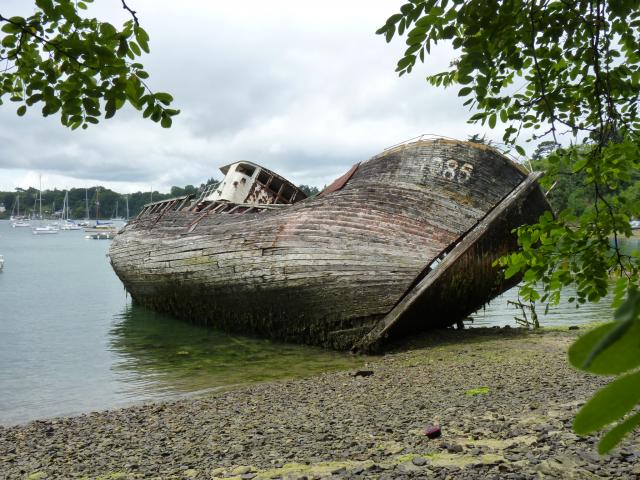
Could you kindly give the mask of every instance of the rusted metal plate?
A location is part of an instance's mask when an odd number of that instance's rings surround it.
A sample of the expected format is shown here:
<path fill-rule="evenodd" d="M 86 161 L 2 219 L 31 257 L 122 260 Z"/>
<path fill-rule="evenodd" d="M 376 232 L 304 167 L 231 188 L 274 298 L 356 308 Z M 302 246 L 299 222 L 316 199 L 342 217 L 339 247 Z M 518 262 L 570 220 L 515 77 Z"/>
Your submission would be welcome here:
<path fill-rule="evenodd" d="M 320 193 L 319 196 L 323 196 L 328 194 L 342 189 L 347 183 L 351 178 L 361 163 L 357 163 L 350 168 L 346 173 L 335 180 Z"/>

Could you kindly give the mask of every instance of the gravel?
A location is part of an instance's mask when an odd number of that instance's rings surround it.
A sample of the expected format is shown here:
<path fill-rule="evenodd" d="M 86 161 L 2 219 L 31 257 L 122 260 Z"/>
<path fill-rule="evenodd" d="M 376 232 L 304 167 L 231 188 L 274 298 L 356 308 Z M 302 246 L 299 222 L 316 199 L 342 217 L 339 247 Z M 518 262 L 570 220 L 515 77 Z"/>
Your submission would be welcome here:
<path fill-rule="evenodd" d="M 365 369 L 374 373 L 366 376 L 344 371 L 298 380 L 253 385 L 217 395 L 145 405 L 66 418 L 49 419 L 11 427 L 0 427 L 0 479 L 55 479 L 59 478 L 120 479 L 190 479 L 363 478 L 394 479 L 427 478 L 431 479 L 634 478 L 640 474 L 639 454 L 640 438 L 636 433 L 611 454 L 601 458 L 596 451 L 597 437 L 578 437 L 570 428 L 575 411 L 608 379 L 583 374 L 571 368 L 566 362 L 566 349 L 579 332 L 563 331 L 528 333 L 514 328 L 432 332 L 395 346 L 387 355 L 371 358 Z M 430 440 L 424 433 L 432 425 L 442 426 L 442 437 Z"/>

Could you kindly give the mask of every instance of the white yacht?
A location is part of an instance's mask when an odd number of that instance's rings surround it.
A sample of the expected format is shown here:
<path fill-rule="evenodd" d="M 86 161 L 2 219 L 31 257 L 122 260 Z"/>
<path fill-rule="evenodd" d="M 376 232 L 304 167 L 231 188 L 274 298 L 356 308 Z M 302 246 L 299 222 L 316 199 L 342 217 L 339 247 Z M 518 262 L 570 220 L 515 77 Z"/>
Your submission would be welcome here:
<path fill-rule="evenodd" d="M 37 227 L 32 230 L 33 235 L 55 234 L 59 232 L 58 228 L 52 225 L 45 225 L 47 226 Z"/>
<path fill-rule="evenodd" d="M 33 234 L 36 235 L 57 234 L 59 230 L 57 226 L 51 225 L 46 225 L 44 226 L 35 227 L 32 231 Z M 41 221 L 43 219 L 42 210 L 42 186 L 41 177 L 40 177 L 39 200 L 39 217 Z"/>

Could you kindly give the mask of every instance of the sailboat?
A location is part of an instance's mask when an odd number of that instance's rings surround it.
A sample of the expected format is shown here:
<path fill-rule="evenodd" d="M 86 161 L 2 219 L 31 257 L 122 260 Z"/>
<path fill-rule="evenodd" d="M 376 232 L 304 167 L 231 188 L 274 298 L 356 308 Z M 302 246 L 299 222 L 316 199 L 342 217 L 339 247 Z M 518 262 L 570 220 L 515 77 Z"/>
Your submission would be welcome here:
<path fill-rule="evenodd" d="M 112 239 L 118 231 L 112 222 L 100 222 L 99 218 L 100 216 L 99 205 L 100 207 L 99 198 L 99 187 L 96 188 L 96 221 L 95 226 L 84 229 L 86 234 L 85 238 L 90 239 Z"/>
<path fill-rule="evenodd" d="M 62 212 L 62 221 L 61 230 L 80 230 L 83 228 L 72 220 L 70 218 L 69 207 L 69 203 L 68 196 L 69 192 L 67 191 L 64 198 Z"/>
<path fill-rule="evenodd" d="M 85 211 L 86 211 L 85 215 L 85 219 L 82 221 L 78 222 L 78 225 L 82 227 L 88 227 L 90 218 L 89 212 L 88 195 L 88 190 L 89 189 L 85 188 Z"/>
<path fill-rule="evenodd" d="M 13 215 L 13 208 L 12 210 L 12 214 L 10 218 L 11 222 L 13 228 L 22 227 L 29 227 L 30 223 L 26 217 L 20 215 L 20 197 L 18 194 L 16 197 L 16 202 L 14 203 L 15 215 Z"/>
<path fill-rule="evenodd" d="M 55 226 L 51 225 L 46 225 L 44 226 L 37 227 L 32 230 L 33 235 L 57 234 L 59 230 Z M 42 193 L 41 176 L 40 178 L 39 201 L 39 216 L 41 221 L 43 219 L 42 210 Z"/>

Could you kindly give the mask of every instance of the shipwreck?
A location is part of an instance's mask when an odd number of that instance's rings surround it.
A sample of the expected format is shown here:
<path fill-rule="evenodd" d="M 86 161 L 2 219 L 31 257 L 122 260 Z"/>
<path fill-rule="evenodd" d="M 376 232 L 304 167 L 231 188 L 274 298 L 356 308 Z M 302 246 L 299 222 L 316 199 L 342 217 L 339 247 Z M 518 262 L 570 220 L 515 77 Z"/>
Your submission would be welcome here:
<path fill-rule="evenodd" d="M 312 199 L 285 178 L 252 162 L 240 161 L 223 167 L 224 181 L 196 197 L 186 196 L 149 204 L 115 236 L 109 252 L 112 266 L 135 302 L 174 316 L 229 331 L 347 350 L 374 351 L 391 338 L 456 323 L 514 284 L 518 279 L 506 280 L 492 264 L 500 256 L 517 248 L 513 228 L 536 221 L 550 207 L 538 184 L 539 173 L 529 173 L 501 153 L 485 145 L 442 139 L 419 139 L 398 145 L 354 166 Z"/>

